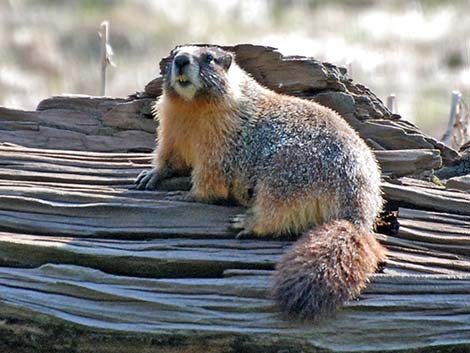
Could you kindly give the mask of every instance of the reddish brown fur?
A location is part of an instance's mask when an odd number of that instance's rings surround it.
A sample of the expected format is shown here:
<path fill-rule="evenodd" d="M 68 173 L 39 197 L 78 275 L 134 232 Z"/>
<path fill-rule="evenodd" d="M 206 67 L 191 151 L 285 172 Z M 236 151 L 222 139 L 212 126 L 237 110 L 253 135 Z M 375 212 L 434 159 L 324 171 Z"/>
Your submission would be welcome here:
<path fill-rule="evenodd" d="M 203 98 L 196 98 L 188 102 L 176 95 L 170 95 L 160 102 L 159 114 L 165 115 L 165 119 L 161 119 L 157 134 L 159 137 L 157 150 L 155 154 L 154 166 L 158 166 L 168 163 L 178 168 L 189 166 L 193 167 L 193 187 L 192 194 L 200 200 L 210 201 L 220 198 L 225 198 L 229 197 L 229 191 L 220 169 L 219 158 L 222 154 L 223 142 L 227 133 L 235 127 L 235 123 L 228 119 L 220 119 L 220 116 L 230 116 L 230 108 L 221 100 L 220 102 L 210 101 Z"/>
<path fill-rule="evenodd" d="M 288 200 L 280 198 L 279 194 L 282 194 L 282 190 L 274 190 L 262 184 L 257 191 L 256 199 L 253 205 L 253 216 L 250 221 L 254 223 L 246 224 L 245 227 L 249 228 L 254 235 L 263 236 L 268 234 L 273 236 L 292 234 L 299 234 L 312 227 L 318 224 L 322 224 L 330 221 L 335 214 L 334 210 L 337 208 L 336 200 L 333 196 L 321 198 L 315 196 L 311 196 L 307 190 L 303 190 L 302 194 L 294 194 Z"/>

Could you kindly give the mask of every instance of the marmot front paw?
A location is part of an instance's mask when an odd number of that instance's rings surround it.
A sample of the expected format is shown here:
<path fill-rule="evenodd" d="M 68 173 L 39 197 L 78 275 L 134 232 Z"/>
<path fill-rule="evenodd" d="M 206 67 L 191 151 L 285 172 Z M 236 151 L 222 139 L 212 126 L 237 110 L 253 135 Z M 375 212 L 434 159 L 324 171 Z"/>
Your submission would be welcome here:
<path fill-rule="evenodd" d="M 135 181 L 136 189 L 141 190 L 155 190 L 159 183 L 162 179 L 161 174 L 156 168 L 154 168 L 150 170 L 145 170 L 141 172 L 138 176 Z"/>

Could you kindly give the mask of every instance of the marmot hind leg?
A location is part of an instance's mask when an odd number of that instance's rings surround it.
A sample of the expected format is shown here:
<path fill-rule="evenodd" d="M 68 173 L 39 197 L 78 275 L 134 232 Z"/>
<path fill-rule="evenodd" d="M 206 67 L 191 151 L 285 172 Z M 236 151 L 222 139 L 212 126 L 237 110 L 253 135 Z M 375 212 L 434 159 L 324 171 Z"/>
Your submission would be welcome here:
<path fill-rule="evenodd" d="M 298 235 L 315 225 L 322 224 L 336 218 L 336 214 L 335 209 L 337 206 L 335 197 L 326 198 L 313 196 L 311 192 L 306 191 L 299 195 L 290 195 L 287 197 L 279 196 L 280 192 L 275 192 L 266 186 L 261 186 L 257 191 L 254 204 L 245 217 L 246 218 L 238 222 L 237 226 L 243 225 L 243 230 L 239 233 L 238 238 L 247 237 L 248 235 L 261 236 L 269 235 L 273 236 L 292 235 Z"/>

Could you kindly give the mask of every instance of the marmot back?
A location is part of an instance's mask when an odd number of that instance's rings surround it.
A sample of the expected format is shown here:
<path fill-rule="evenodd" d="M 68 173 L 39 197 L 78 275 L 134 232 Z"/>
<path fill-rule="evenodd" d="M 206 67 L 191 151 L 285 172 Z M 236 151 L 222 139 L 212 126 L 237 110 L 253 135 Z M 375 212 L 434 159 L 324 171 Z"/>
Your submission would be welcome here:
<path fill-rule="evenodd" d="M 191 169 L 193 186 L 190 195 L 196 201 L 211 202 L 231 197 L 250 208 L 241 225 L 240 236 L 252 235 L 257 236 L 289 234 L 304 234 L 279 262 L 274 279 L 273 296 L 284 311 L 306 318 L 316 318 L 357 296 L 384 257 L 383 249 L 372 234 L 373 223 L 382 206 L 380 187 L 380 172 L 372 152 L 352 128 L 335 112 L 316 103 L 275 93 L 261 86 L 237 65 L 232 54 L 217 47 L 186 46 L 177 48 L 172 52 L 171 61 L 165 73 L 163 94 L 156 103 L 156 117 L 160 121 L 153 169 L 142 173 L 136 181 L 138 189 L 154 189 L 160 181 L 186 169 Z"/>

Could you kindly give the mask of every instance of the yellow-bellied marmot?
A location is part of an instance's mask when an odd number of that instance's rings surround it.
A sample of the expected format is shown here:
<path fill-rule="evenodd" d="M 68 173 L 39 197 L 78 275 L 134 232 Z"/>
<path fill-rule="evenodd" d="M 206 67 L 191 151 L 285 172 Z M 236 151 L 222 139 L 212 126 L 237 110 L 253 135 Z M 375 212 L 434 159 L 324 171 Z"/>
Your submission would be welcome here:
<path fill-rule="evenodd" d="M 316 318 L 357 296 L 384 257 L 384 251 L 371 232 L 374 221 L 382 207 L 379 169 L 371 151 L 359 136 L 337 113 L 316 103 L 276 93 L 261 86 L 234 62 L 234 55 L 218 47 L 196 46 L 181 46 L 172 51 L 170 62 L 164 73 L 163 93 L 156 104 L 156 116 L 159 121 L 157 146 L 154 157 L 154 169 L 142 172 L 136 181 L 137 189 L 154 189 L 160 181 L 182 170 L 192 169 L 192 195 L 196 200 L 208 202 L 233 197 L 243 205 L 250 207 L 242 232 L 260 236 L 299 233 L 305 233 L 283 257 L 278 264 L 274 278 L 273 297 L 284 311 L 306 318 Z"/>

